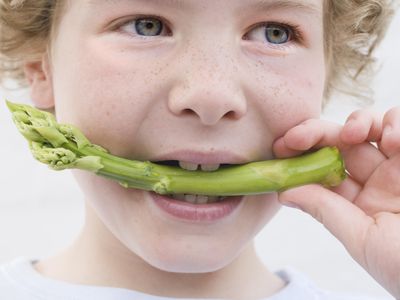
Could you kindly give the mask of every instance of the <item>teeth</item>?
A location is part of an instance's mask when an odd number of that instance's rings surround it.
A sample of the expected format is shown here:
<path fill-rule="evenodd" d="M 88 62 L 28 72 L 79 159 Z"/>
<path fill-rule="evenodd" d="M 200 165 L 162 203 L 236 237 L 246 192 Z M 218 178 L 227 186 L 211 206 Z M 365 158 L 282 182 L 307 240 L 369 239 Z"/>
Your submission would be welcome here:
<path fill-rule="evenodd" d="M 179 161 L 179 166 L 183 169 L 193 171 L 197 170 L 199 166 L 199 164 L 190 163 L 190 162 Z M 200 164 L 201 170 L 206 171 L 213 171 L 217 170 L 220 166 L 220 164 Z"/>
<path fill-rule="evenodd" d="M 214 171 L 218 169 L 220 165 L 221 164 L 201 164 L 201 169 L 204 171 Z"/>
<path fill-rule="evenodd" d="M 196 197 L 198 196 L 194 195 L 184 195 L 184 201 L 186 201 L 194 204 L 195 202 L 196 204 Z"/>
<path fill-rule="evenodd" d="M 194 171 L 198 169 L 198 164 L 191 163 L 187 162 L 179 161 L 179 166 L 183 169 Z"/>
<path fill-rule="evenodd" d="M 184 201 L 185 199 L 185 195 L 183 194 L 175 194 L 177 195 L 172 195 L 173 198 L 179 200 Z"/>
<path fill-rule="evenodd" d="M 210 196 L 201 195 L 181 194 L 177 194 L 173 195 L 168 195 L 172 198 L 177 200 L 184 201 L 194 204 L 201 204 L 212 203 L 220 201 L 224 199 L 226 197 Z"/>
<path fill-rule="evenodd" d="M 197 195 L 196 198 L 196 203 L 199 204 L 204 204 L 208 202 L 208 197 L 206 196 L 201 195 Z"/>
<path fill-rule="evenodd" d="M 216 201 L 224 199 L 225 197 L 212 196 L 208 196 L 208 202 L 213 203 L 211 202 L 216 202 Z"/>

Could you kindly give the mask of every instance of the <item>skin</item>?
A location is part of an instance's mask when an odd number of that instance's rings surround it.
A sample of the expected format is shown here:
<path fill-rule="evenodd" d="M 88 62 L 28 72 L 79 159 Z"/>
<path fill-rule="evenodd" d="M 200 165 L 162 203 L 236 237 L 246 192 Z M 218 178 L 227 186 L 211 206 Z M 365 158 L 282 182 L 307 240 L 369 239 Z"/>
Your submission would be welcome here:
<path fill-rule="evenodd" d="M 400 169 L 400 106 L 392 108 L 383 115 L 378 114 L 370 109 L 359 110 L 352 113 L 348 118 L 344 126 L 318 120 L 308 120 L 288 131 L 284 136 L 275 142 L 274 149 L 279 158 L 301 153 L 306 149 L 317 148 L 329 145 L 335 145 L 339 147 L 344 157 L 346 168 L 350 175 L 340 186 L 331 190 L 325 189 L 317 185 L 310 185 L 290 190 L 279 195 L 279 201 L 292 207 L 296 207 L 309 214 L 324 225 L 345 247 L 349 253 L 362 267 L 397 299 L 400 299 L 400 258 L 399 254 L 400 246 L 400 236 L 398 232 L 400 225 L 400 191 L 399 187 Z M 305 135 L 306 132 L 313 132 L 313 135 Z M 376 142 L 376 147 L 370 142 Z"/>
<path fill-rule="evenodd" d="M 263 11 L 254 5 L 254 0 L 185 1 L 185 6 L 154 4 L 150 1 L 86 1 L 67 1 L 49 51 L 40 61 L 28 62 L 24 69 L 31 84 L 31 95 L 36 107 L 55 108 L 59 122 L 76 124 L 95 143 L 108 148 L 113 154 L 139 160 L 150 160 L 157 155 L 180 149 L 192 149 L 201 151 L 230 150 L 243 156 L 247 162 L 295 155 L 313 147 L 340 145 L 355 176 L 333 192 L 313 185 L 301 188 L 299 193 L 288 192 L 245 197 L 243 205 L 234 217 L 210 226 L 190 224 L 159 217 L 150 204 L 147 192 L 124 188 L 113 182 L 86 172 L 75 171 L 74 175 L 85 196 L 86 204 L 86 221 L 80 235 L 72 245 L 57 255 L 42 260 L 34 267 L 45 276 L 74 283 L 120 287 L 171 297 L 215 297 L 236 298 L 267 297 L 280 290 L 285 284 L 265 267 L 254 251 L 253 238 L 267 224 L 280 208 L 281 203 L 298 206 L 324 223 L 348 248 L 350 253 L 371 273 L 392 292 L 390 279 L 383 264 L 371 265 L 362 260 L 361 242 L 351 238 L 344 220 L 338 224 L 334 220 L 339 216 L 341 220 L 356 210 L 365 225 L 373 226 L 367 212 L 383 210 L 379 203 L 387 185 L 382 185 L 371 194 L 364 182 L 378 186 L 380 180 L 371 175 L 388 153 L 398 153 L 400 145 L 385 136 L 380 144 L 381 149 L 370 149 L 363 157 L 353 154 L 364 142 L 382 137 L 382 128 L 391 123 L 397 136 L 399 131 L 399 110 L 392 112 L 384 121 L 366 112 L 355 113 L 353 125 L 342 126 L 319 121 L 325 83 L 326 70 L 323 45 L 322 0 L 297 1 L 310 7 L 270 7 Z M 122 25 L 123 21 L 132 20 L 138 13 L 153 16 L 161 13 L 172 33 L 143 39 L 135 34 L 134 25 Z M 296 25 L 302 38 L 277 46 L 266 41 L 260 22 L 287 22 Z M 378 257 L 377 245 L 383 242 L 373 235 L 370 247 L 372 257 Z M 367 168 L 359 169 L 369 155 L 380 156 Z M 371 198 L 375 206 L 364 206 L 362 191 Z M 388 219 L 388 225 L 379 229 L 390 234 L 391 225 L 399 225 Z M 398 164 L 400 155 L 391 154 Z M 371 127 L 374 135 L 368 136 Z"/>

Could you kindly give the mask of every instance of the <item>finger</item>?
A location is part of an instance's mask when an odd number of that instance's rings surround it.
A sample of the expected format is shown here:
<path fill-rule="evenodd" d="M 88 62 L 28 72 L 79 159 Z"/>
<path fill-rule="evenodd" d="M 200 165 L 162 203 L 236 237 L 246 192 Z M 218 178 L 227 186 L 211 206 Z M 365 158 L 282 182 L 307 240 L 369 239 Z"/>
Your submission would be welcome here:
<path fill-rule="evenodd" d="M 370 227 L 375 222 L 372 218 L 368 216 L 359 208 L 339 195 L 318 185 L 308 185 L 285 191 L 279 194 L 279 199 L 282 204 L 294 207 L 298 207 L 305 212 L 309 214 L 325 226 L 334 236 L 340 240 L 352 256 L 360 263 L 365 265 L 364 252 L 364 239 Z"/>
<path fill-rule="evenodd" d="M 362 190 L 362 186 L 349 175 L 348 176 L 339 186 L 338 186 L 330 188 L 330 190 L 341 196 L 351 202 L 355 201 L 355 200 L 361 191 Z"/>
<path fill-rule="evenodd" d="M 276 141 L 273 146 L 275 155 L 279 158 L 290 157 L 302 154 L 305 151 L 314 148 L 320 148 L 326 146 L 337 146 L 342 152 L 346 168 L 355 180 L 359 183 L 364 184 L 375 170 L 386 158 L 375 146 L 367 142 L 363 142 L 360 144 L 350 145 L 341 141 L 339 136 L 343 127 L 332 122 L 316 119 L 310 119 L 291 129 L 281 138 Z M 378 123 L 378 117 L 371 116 L 366 123 L 375 128 L 366 130 L 367 137 L 375 139 L 381 130 L 378 125 L 370 125 L 373 123 Z M 358 118 L 358 123 L 363 124 L 360 114 L 353 114 L 353 118 Z"/>
<path fill-rule="evenodd" d="M 294 150 L 288 147 L 287 146 L 284 141 L 284 139 L 285 138 L 281 137 L 273 143 L 273 151 L 275 155 L 276 158 L 286 158 L 296 156 L 301 154 L 305 151 L 298 150 Z"/>
<path fill-rule="evenodd" d="M 279 158 L 290 157 L 302 154 L 306 150 L 313 148 L 320 148 L 326 146 L 337 146 L 343 155 L 346 168 L 355 180 L 361 184 L 365 183 L 374 171 L 386 158 L 376 147 L 371 144 L 366 142 L 356 145 L 349 145 L 341 141 L 339 137 L 342 127 L 334 123 L 317 119 L 310 119 L 297 126 L 294 127 L 287 132 L 284 137 L 280 138 L 274 143 L 273 147 L 275 155 Z M 377 132 L 377 129 L 372 130 Z"/>
<path fill-rule="evenodd" d="M 384 131 L 383 129 L 382 139 L 379 145 L 380 150 L 388 157 L 391 157 L 396 154 L 400 152 L 400 105 L 389 110 L 385 115 L 383 119 L 383 123 Z"/>
<path fill-rule="evenodd" d="M 346 149 L 351 145 L 358 144 L 365 141 L 372 142 L 380 141 L 382 133 L 382 118 L 381 114 L 375 112 L 371 109 L 364 109 L 353 112 L 348 118 L 344 126 L 324 120 L 316 119 L 309 119 L 294 127 L 283 136 L 284 144 L 280 144 L 277 150 L 282 151 L 278 154 L 287 156 L 291 152 L 290 150 L 303 151 L 313 148 L 319 148 L 325 146 L 336 146 L 342 150 Z"/>
<path fill-rule="evenodd" d="M 368 190 L 361 192 L 361 194 L 354 200 L 354 204 L 361 208 L 367 215 L 372 216 L 382 212 L 387 212 L 396 214 L 400 214 L 400 197 L 393 196 L 389 197 L 385 195 L 386 197 L 382 200 L 382 191 L 374 191 L 370 189 L 366 189 Z"/>
<path fill-rule="evenodd" d="M 336 146 L 342 149 L 346 149 L 348 146 L 342 142 L 339 138 L 339 134 L 343 126 L 328 121 L 316 119 L 310 119 L 294 127 L 287 132 L 283 137 L 284 145 L 287 149 L 295 150 L 300 151 L 305 151 L 313 148 L 317 149 L 326 146 Z"/>
<path fill-rule="evenodd" d="M 368 182 L 364 187 L 363 191 L 358 195 L 354 201 L 354 203 L 370 215 L 375 215 L 376 213 L 384 211 L 394 213 L 400 213 L 400 152 L 398 154 L 385 161 L 373 174 Z"/>
<path fill-rule="evenodd" d="M 340 138 L 344 143 L 349 144 L 358 144 L 364 142 L 364 141 L 375 142 L 380 140 L 382 132 L 382 117 L 380 113 L 375 112 L 371 109 L 364 109 L 362 110 L 358 110 L 354 112 L 348 117 L 342 130 L 340 134 Z"/>
<path fill-rule="evenodd" d="M 374 146 L 371 144 L 365 142 L 357 145 L 354 145 L 350 148 L 342 152 L 346 169 L 357 182 L 364 185 L 379 165 L 383 163 L 387 159 L 385 155 Z"/>

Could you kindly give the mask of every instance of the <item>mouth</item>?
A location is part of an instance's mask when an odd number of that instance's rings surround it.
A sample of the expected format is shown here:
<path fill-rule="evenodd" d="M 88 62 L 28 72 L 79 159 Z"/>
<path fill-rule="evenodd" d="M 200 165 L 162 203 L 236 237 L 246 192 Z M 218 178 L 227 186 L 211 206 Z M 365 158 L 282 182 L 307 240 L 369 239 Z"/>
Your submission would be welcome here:
<path fill-rule="evenodd" d="M 195 163 L 176 160 L 164 160 L 162 161 L 153 161 L 153 163 L 161 165 L 177 167 L 187 170 L 191 171 L 195 171 L 200 170 L 206 172 L 211 172 L 216 171 L 222 168 L 225 168 L 229 166 L 236 165 L 234 164 L 229 164 L 225 163 L 217 164 L 201 164 Z M 169 194 L 168 197 L 176 200 L 193 204 L 209 204 L 213 203 L 222 202 L 225 200 L 228 200 L 233 197 L 226 197 L 203 195 L 181 194 Z"/>
<path fill-rule="evenodd" d="M 157 211 L 161 213 L 165 216 L 176 220 L 194 222 L 206 222 L 206 223 L 219 221 L 233 215 L 235 212 L 239 211 L 244 198 L 244 196 L 239 196 L 225 197 L 221 201 L 202 203 L 194 203 L 184 200 L 178 200 L 166 195 L 160 195 L 150 191 L 150 198 L 153 207 L 158 208 Z M 189 199 L 195 199 L 190 195 L 184 195 Z"/>
<path fill-rule="evenodd" d="M 244 196 L 230 196 L 224 197 L 205 195 L 181 194 L 158 195 L 152 192 L 152 198 L 157 207 L 168 216 L 182 220 L 193 222 L 215 222 L 225 218 L 233 214 L 233 212 L 238 210 L 243 200 Z M 154 161 L 154 163 L 161 165 L 177 167 L 190 171 L 196 171 L 200 170 L 206 172 L 212 172 L 234 165 L 229 163 L 215 163 L 219 161 L 214 158 L 212 161 L 203 158 L 203 160 L 197 160 L 199 163 L 181 160 L 164 160 Z"/>

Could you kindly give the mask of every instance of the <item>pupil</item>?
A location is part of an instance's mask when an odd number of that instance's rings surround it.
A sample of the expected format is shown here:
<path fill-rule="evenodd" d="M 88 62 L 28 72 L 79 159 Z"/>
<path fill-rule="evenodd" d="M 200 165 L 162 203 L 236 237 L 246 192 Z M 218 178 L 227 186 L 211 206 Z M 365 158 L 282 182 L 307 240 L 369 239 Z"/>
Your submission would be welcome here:
<path fill-rule="evenodd" d="M 273 33 L 275 37 L 279 37 L 281 32 L 277 29 L 276 28 L 273 32 Z"/>

